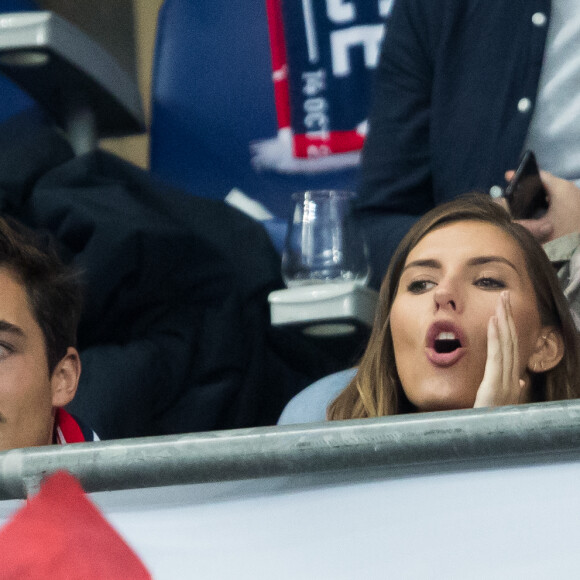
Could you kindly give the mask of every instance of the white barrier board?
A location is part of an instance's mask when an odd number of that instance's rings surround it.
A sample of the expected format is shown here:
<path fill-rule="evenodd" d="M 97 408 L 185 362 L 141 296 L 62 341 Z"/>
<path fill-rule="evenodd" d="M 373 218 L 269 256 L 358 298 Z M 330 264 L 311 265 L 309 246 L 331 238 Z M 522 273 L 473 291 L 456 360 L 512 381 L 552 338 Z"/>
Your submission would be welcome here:
<path fill-rule="evenodd" d="M 580 573 L 580 461 L 481 470 L 431 473 L 425 475 L 389 477 L 378 472 L 350 472 L 112 492 L 90 494 L 105 515 L 143 560 L 155 579 L 317 579 L 391 578 L 452 579 L 577 578 Z M 18 501 L 0 501 L 0 522 L 4 522 L 22 503 Z"/>

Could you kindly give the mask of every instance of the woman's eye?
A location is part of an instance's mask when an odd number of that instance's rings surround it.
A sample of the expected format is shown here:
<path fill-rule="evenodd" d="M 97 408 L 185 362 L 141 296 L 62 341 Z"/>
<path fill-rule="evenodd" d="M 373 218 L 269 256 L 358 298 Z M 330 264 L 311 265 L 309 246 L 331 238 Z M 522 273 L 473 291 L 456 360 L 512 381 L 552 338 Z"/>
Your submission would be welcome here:
<path fill-rule="evenodd" d="M 409 292 L 418 294 L 425 291 L 429 290 L 436 286 L 435 282 L 427 280 L 417 280 L 412 282 L 408 285 L 407 289 Z"/>
<path fill-rule="evenodd" d="M 494 278 L 488 277 L 484 277 L 479 279 L 475 283 L 476 285 L 483 288 L 496 289 L 502 289 L 506 287 L 506 284 L 502 281 Z"/>

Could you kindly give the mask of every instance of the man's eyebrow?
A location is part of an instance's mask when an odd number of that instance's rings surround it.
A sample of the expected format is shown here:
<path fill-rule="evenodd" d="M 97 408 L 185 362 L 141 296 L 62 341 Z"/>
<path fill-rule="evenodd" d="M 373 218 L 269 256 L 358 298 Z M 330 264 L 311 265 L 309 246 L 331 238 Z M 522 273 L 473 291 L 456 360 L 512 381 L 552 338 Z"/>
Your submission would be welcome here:
<path fill-rule="evenodd" d="M 25 335 L 24 331 L 20 327 L 5 320 L 0 320 L 0 332 L 6 332 L 20 336 L 24 337 Z"/>

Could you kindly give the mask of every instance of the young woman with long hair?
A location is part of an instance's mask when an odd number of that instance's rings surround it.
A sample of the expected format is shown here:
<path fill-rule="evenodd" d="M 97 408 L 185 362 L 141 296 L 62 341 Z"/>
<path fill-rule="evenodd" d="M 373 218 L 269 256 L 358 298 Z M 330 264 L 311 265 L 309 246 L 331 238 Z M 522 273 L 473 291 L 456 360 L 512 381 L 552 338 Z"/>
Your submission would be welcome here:
<path fill-rule="evenodd" d="M 283 413 L 280 423 L 373 417 L 413 412 L 453 409 L 569 399 L 580 396 L 579 339 L 565 298 L 560 288 L 554 269 L 542 248 L 525 228 L 513 222 L 505 210 L 485 196 L 473 194 L 439 206 L 427 213 L 405 236 L 394 255 L 381 287 L 378 307 L 370 340 L 357 369 L 350 372 L 351 381 L 337 393 L 337 381 L 323 379 L 296 396 Z"/>

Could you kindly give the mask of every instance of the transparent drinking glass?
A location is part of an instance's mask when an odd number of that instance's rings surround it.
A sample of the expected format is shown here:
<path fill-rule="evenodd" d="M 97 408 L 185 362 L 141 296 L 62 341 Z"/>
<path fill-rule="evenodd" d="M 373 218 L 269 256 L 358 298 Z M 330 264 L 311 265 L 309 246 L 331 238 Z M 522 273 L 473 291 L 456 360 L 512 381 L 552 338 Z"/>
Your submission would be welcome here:
<path fill-rule="evenodd" d="M 359 228 L 352 215 L 351 206 L 355 196 L 354 192 L 339 190 L 312 190 L 293 194 L 294 210 L 288 228 L 282 259 L 282 275 L 287 286 L 292 287 L 325 283 L 357 283 L 363 285 L 367 283 L 370 272 L 367 247 Z"/>

